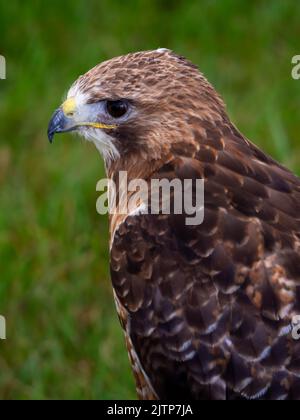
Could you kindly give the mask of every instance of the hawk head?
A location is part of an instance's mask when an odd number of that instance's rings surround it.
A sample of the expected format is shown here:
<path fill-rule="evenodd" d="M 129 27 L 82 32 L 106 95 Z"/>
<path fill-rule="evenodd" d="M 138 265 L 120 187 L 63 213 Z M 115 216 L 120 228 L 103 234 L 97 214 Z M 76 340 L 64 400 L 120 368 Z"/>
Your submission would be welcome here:
<path fill-rule="evenodd" d="M 137 162 L 163 160 L 172 152 L 181 149 L 181 153 L 186 153 L 198 143 L 201 136 L 201 127 L 208 122 L 213 124 L 226 118 L 223 102 L 195 65 L 165 48 L 152 51 L 135 53 L 115 58 L 97 66 L 78 79 L 69 90 L 66 100 L 54 114 L 49 124 L 48 135 L 51 142 L 56 133 L 75 131 L 94 143 L 104 157 L 107 167 L 120 158 L 128 158 L 134 156 Z"/>

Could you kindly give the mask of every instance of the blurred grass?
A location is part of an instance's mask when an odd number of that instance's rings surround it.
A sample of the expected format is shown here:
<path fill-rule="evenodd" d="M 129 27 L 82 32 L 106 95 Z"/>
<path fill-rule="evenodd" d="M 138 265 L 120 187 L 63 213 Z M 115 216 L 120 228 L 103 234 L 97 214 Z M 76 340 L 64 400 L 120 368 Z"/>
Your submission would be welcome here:
<path fill-rule="evenodd" d="M 168 0 L 104 0 L 26 1 L 0 2 L 0 53 L 7 58 L 7 81 L 0 81 L 0 295 L 0 313 L 7 317 L 8 340 L 0 342 L 0 399 L 74 399 L 88 399 L 135 398 L 134 386 L 120 328 L 115 311 L 108 274 L 107 219 L 96 215 L 96 182 L 103 174 L 102 162 L 93 147 L 71 137 L 59 138 L 51 148 L 47 143 L 46 130 L 49 117 L 74 79 L 100 61 L 131 51 L 168 47 L 196 62 L 226 100 L 232 119 L 247 136 L 292 169 L 300 173 L 299 113 L 300 83 L 291 79 L 291 57 L 300 53 L 299 40 L 300 5 L 293 0 L 260 0 L 244 2 L 233 0 L 172 1 Z"/>

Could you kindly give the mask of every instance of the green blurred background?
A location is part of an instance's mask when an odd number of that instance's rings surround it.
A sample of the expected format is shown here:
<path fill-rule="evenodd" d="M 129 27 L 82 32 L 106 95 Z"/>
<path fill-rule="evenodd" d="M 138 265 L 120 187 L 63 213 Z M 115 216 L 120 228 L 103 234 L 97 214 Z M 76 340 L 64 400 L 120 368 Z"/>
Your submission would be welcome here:
<path fill-rule="evenodd" d="M 98 216 L 95 207 L 97 196 L 95 184 L 103 175 L 103 164 L 94 147 L 71 136 L 59 137 L 52 147 L 47 142 L 46 133 L 48 121 L 54 109 L 59 105 L 71 82 L 100 61 L 132 51 L 168 47 L 194 61 L 223 96 L 233 120 L 248 137 L 292 169 L 300 173 L 299 113 L 300 97 L 300 83 L 291 78 L 291 57 L 300 53 L 300 3 L 294 0 L 252 1 L 222 0 L 161 0 L 90 0 L 43 0 L 0 0 L 0 53 L 7 59 L 7 81 L 0 80 L 0 313 L 7 318 L 7 341 L 0 341 L 0 399 L 117 399 L 135 398 L 135 392 L 121 330 L 115 312 L 108 272 L 107 218 Z"/>

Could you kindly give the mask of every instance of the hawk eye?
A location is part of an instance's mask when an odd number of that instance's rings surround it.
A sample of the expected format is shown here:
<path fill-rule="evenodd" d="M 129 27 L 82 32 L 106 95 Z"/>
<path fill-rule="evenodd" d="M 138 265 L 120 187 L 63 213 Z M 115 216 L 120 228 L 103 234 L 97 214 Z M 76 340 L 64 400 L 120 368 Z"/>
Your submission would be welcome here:
<path fill-rule="evenodd" d="M 120 118 L 125 115 L 128 109 L 128 104 L 126 101 L 122 100 L 118 100 L 114 101 L 107 101 L 106 106 L 107 111 L 110 116 L 114 118 Z"/>

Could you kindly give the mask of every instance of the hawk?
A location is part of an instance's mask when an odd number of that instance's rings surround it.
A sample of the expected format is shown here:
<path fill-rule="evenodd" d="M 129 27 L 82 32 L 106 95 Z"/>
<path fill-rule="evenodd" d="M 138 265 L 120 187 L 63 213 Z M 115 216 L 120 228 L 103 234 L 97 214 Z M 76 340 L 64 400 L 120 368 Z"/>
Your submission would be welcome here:
<path fill-rule="evenodd" d="M 198 225 L 186 226 L 184 214 L 150 214 L 137 206 L 131 213 L 110 215 L 110 257 L 111 277 L 118 314 L 125 333 L 127 347 L 140 399 L 169 399 L 234 400 L 241 399 L 300 400 L 300 342 L 293 338 L 293 319 L 300 314 L 300 179 L 264 153 L 241 134 L 228 117 L 223 101 L 194 64 L 165 48 L 153 51 L 133 53 L 100 64 L 78 79 L 70 89 L 66 100 L 53 116 L 47 131 L 51 142 L 56 133 L 75 131 L 94 143 L 103 156 L 108 178 L 114 181 L 120 171 L 127 171 L 128 180 L 142 179 L 148 182 L 153 179 L 203 179 L 205 191 L 204 222 Z"/>

